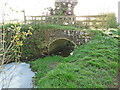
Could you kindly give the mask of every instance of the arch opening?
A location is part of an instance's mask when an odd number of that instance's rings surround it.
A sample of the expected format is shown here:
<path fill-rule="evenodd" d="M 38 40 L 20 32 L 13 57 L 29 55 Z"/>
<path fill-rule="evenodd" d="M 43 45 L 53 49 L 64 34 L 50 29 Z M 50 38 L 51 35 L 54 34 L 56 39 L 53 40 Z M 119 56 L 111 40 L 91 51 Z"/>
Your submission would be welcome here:
<path fill-rule="evenodd" d="M 59 55 L 65 57 L 69 56 L 74 50 L 74 49 L 76 45 L 73 41 L 68 40 L 70 39 L 63 38 L 59 38 L 61 39 L 57 39 L 50 43 L 48 49 L 49 55 L 54 56 L 55 55 Z"/>

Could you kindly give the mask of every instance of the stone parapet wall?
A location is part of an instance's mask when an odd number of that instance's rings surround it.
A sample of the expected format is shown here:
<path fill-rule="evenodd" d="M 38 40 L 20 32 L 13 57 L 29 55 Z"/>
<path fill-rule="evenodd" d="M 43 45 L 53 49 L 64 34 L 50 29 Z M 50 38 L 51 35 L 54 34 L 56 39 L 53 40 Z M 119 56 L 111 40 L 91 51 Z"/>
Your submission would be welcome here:
<path fill-rule="evenodd" d="M 49 48 L 49 44 L 50 46 L 54 41 L 62 39 L 66 39 L 65 40 L 73 42 L 75 45 L 79 46 L 83 44 L 88 42 L 88 41 L 92 39 L 93 34 L 87 32 L 82 30 L 47 30 L 45 33 L 44 37 L 45 39 L 45 47 Z"/>

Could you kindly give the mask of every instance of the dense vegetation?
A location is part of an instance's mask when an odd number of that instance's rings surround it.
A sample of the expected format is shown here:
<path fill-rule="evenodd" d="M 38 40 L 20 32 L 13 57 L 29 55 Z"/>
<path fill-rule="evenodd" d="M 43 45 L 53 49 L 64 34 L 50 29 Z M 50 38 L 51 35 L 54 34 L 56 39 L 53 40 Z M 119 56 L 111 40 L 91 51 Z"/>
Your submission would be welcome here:
<path fill-rule="evenodd" d="M 48 30 L 53 30 L 51 29 L 58 30 L 77 30 L 77 29 L 76 27 L 68 26 L 55 25 L 47 24 L 42 24 L 44 25 L 40 24 L 33 24 L 32 27 L 34 30 L 30 32 L 34 33 L 33 34 L 32 36 L 27 37 L 27 39 L 23 42 L 22 51 L 22 60 L 29 60 L 33 59 L 34 60 L 41 57 L 44 57 L 43 52 L 44 54 L 44 45 L 45 47 L 44 42 L 45 38 L 44 33 Z M 25 31 L 26 32 L 29 28 L 29 26 L 25 25 L 23 25 L 21 29 L 21 31 Z"/>
<path fill-rule="evenodd" d="M 0 61 L 1 65 L 0 74 L 3 68 L 4 68 L 3 65 L 4 64 L 5 64 L 9 63 L 13 61 L 17 62 L 19 60 L 20 62 L 21 52 L 21 48 L 23 44 L 22 42 L 24 41 L 24 38 L 25 40 L 28 35 L 29 35 L 29 36 L 33 34 L 29 31 L 31 30 L 27 30 L 25 34 L 25 32 L 21 32 L 21 25 L 17 23 L 18 24 L 4 24 L 1 26 L 0 27 L 0 59 L 1 57 Z"/>
<path fill-rule="evenodd" d="M 44 36 L 45 38 L 44 33 L 48 30 L 54 29 L 57 30 L 77 30 L 78 28 L 70 26 L 62 26 L 57 24 L 51 25 L 53 24 L 41 24 L 37 23 L 39 24 L 26 25 L 14 24 L 5 24 L 4 29 L 5 27 L 6 37 L 6 42 L 12 41 L 11 40 L 10 36 L 11 37 L 13 33 L 13 31 L 9 30 L 8 29 L 8 28 L 12 28 L 15 29 L 11 26 L 16 26 L 16 27 L 20 26 L 22 27 L 20 31 L 26 33 L 27 33 L 29 29 L 32 33 L 32 35 L 27 35 L 27 37 L 23 42 L 23 44 L 21 48 L 22 52 L 22 55 L 21 60 L 27 61 L 28 60 L 33 60 L 37 59 L 41 57 L 44 57 L 43 52 L 44 54 Z M 2 25 L 0 28 L 3 28 Z"/>
<path fill-rule="evenodd" d="M 77 48 L 74 52 L 74 54 L 68 57 L 63 58 L 59 56 L 49 57 L 47 57 L 43 59 L 38 59 L 35 61 L 30 62 L 32 70 L 37 72 L 34 78 L 35 82 L 35 83 L 38 87 L 39 88 L 108 88 L 106 87 L 112 88 L 117 86 L 117 79 L 118 61 L 118 39 L 112 38 L 112 37 L 105 34 L 101 31 L 97 30 L 90 30 L 90 32 L 92 32 L 96 34 L 96 36 L 89 42 Z M 113 33 L 117 33 L 118 32 L 112 31 Z"/>
<path fill-rule="evenodd" d="M 105 22 L 98 23 L 94 21 L 93 22 L 93 27 L 97 30 L 88 30 L 88 32 L 91 32 L 95 34 L 91 41 L 90 41 L 86 44 L 80 46 L 75 49 L 74 54 L 67 57 L 57 56 L 51 56 L 43 58 L 39 58 L 44 54 L 44 50 L 45 44 L 44 46 L 45 37 L 44 33 L 48 30 L 56 29 L 61 30 L 75 30 L 79 29 L 79 30 L 92 28 L 90 27 L 92 26 L 87 25 L 87 23 L 76 23 L 73 17 L 73 22 L 71 23 L 72 20 L 69 20 L 69 18 L 60 19 L 57 22 L 58 18 L 52 17 L 53 18 L 48 18 L 44 21 L 43 19 L 42 23 L 36 21 L 31 24 L 27 25 L 27 24 L 21 26 L 21 25 L 17 24 L 16 25 L 12 24 L 6 24 L 5 27 L 5 43 L 6 41 L 8 45 L 14 37 L 10 37 L 13 36 L 15 27 L 20 26 L 23 28 L 20 28 L 21 35 L 24 34 L 27 38 L 22 42 L 20 48 L 19 46 L 19 51 L 23 52 L 21 53 L 23 54 L 18 57 L 22 56 L 20 60 L 26 61 L 30 60 L 29 62 L 33 71 L 36 72 L 34 79 L 34 85 L 35 85 L 39 88 L 113 88 L 118 86 L 118 80 L 117 82 L 118 76 L 117 78 L 118 64 L 119 59 L 118 56 L 118 51 L 119 45 L 118 41 L 120 37 L 115 38 L 111 36 L 104 33 L 105 32 L 96 29 L 100 28 L 117 28 L 118 24 L 117 23 L 116 18 L 114 13 L 108 13 L 106 18 L 102 18 L 107 20 L 107 24 L 106 26 Z M 51 8 L 49 8 L 49 15 L 63 15 L 68 16 L 72 15 L 74 16 L 73 10 L 74 8 L 77 4 L 77 2 L 71 2 L 67 3 L 56 2 L 55 5 L 55 9 Z M 115 36 L 120 36 L 120 33 L 117 32 L 120 31 L 120 27 L 119 29 L 114 29 L 108 30 Z M 70 26 L 62 26 L 64 22 L 67 25 L 74 25 L 74 27 Z M 50 22 L 53 22 L 57 24 L 57 25 L 46 24 Z M 28 31 L 31 33 L 30 35 L 26 34 Z M 97 21 L 101 18 L 96 18 Z M 16 50 L 13 50 L 11 53 Z M 35 60 L 36 61 L 31 61 L 31 60 Z M 16 26 L 14 27 L 10 27 L 12 26 Z M 17 30 L 18 29 L 16 29 L 15 34 Z M 11 29 L 10 31 L 9 26 Z M 119 69 L 120 71 L 120 66 Z"/>
<path fill-rule="evenodd" d="M 88 30 L 88 32 L 90 32 L 95 33 L 95 37 L 89 42 L 86 44 L 82 45 L 75 50 L 73 55 L 64 58 L 60 56 L 49 57 L 43 58 L 43 59 L 39 58 L 41 46 L 39 47 L 33 45 L 39 44 L 42 45 L 42 41 L 44 40 L 42 31 L 46 31 L 48 29 L 65 29 L 76 30 L 76 28 L 74 27 L 55 25 L 42 25 L 38 24 L 32 26 L 34 30 L 30 29 L 33 34 L 32 36 L 28 36 L 26 40 L 24 41 L 22 49 L 22 57 L 28 59 L 26 58 L 31 59 L 31 55 L 34 59 L 38 58 L 36 61 L 30 61 L 31 67 L 33 71 L 37 72 L 34 78 L 35 85 L 36 85 L 40 88 L 108 88 L 106 87 L 112 88 L 117 86 L 117 80 L 118 60 L 118 41 L 120 37 L 116 38 L 112 38 L 114 37 L 108 35 L 101 31 L 97 30 Z M 119 35 L 119 33 L 120 29 L 112 29 L 108 31 L 110 32 L 114 35 Z M 30 30 L 29 26 L 23 25 L 21 29 L 21 32 L 25 31 L 26 33 L 29 28 Z M 5 25 L 5 27 L 6 31 L 8 26 L 9 27 L 13 24 L 9 24 Z M 36 37 L 40 37 L 37 40 Z M 20 25 L 15 25 L 18 26 Z M 35 52 L 32 51 L 34 50 Z"/>
<path fill-rule="evenodd" d="M 108 19 L 108 24 L 110 28 L 117 28 L 118 25 L 116 17 L 114 13 L 108 13 L 107 16 L 108 14 L 107 21 Z"/>

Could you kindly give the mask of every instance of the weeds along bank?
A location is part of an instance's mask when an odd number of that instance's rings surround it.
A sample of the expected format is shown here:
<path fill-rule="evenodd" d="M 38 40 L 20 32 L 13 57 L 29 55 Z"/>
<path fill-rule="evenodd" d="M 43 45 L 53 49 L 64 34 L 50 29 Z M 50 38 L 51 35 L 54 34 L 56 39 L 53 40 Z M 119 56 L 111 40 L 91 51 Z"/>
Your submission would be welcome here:
<path fill-rule="evenodd" d="M 59 56 L 49 57 L 47 57 L 43 59 L 38 59 L 35 61 L 30 62 L 32 70 L 37 72 L 34 78 L 35 86 L 36 84 L 38 88 L 112 88 L 117 87 L 118 83 L 117 80 L 118 62 L 118 39 L 112 38 L 112 37 L 105 34 L 101 31 L 97 30 L 90 30 L 90 32 L 92 32 L 96 34 L 96 35 L 91 41 L 86 44 L 83 45 L 75 50 L 73 55 L 64 58 Z"/>

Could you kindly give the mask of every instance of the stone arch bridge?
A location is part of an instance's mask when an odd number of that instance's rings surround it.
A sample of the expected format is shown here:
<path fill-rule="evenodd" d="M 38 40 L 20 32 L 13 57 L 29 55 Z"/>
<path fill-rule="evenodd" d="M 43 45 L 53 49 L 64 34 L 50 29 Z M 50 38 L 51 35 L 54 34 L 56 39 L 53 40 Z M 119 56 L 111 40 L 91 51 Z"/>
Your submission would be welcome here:
<path fill-rule="evenodd" d="M 45 41 L 44 39 L 45 46 L 47 49 L 48 50 L 44 52 L 50 52 L 54 51 L 54 50 L 66 45 L 68 42 L 72 42 L 71 43 L 75 45 L 73 46 L 79 46 L 83 44 L 88 42 L 88 41 L 92 39 L 93 34 L 89 32 L 87 32 L 84 30 L 50 30 L 52 29 L 48 30 L 44 33 L 44 37 Z"/>
<path fill-rule="evenodd" d="M 96 28 L 107 29 L 109 28 L 107 18 L 106 20 L 107 16 L 108 15 L 101 15 L 79 16 L 70 15 L 68 16 L 58 16 L 60 15 L 56 16 L 55 15 L 47 16 L 25 16 L 25 12 L 24 15 L 24 23 L 27 24 L 38 24 L 36 23 L 45 24 L 54 24 L 52 25 L 56 24 L 71 26 L 79 28 L 83 27 L 87 29 L 88 27 L 92 28 Z M 52 29 L 48 29 L 44 34 L 44 43 L 42 50 L 44 54 L 44 52 L 46 53 L 54 51 L 56 49 L 64 46 L 69 42 L 73 43 L 76 46 L 78 46 L 88 42 L 92 37 L 94 35 L 92 34 L 82 30 L 67 30 L 55 29 L 57 30 Z"/>

